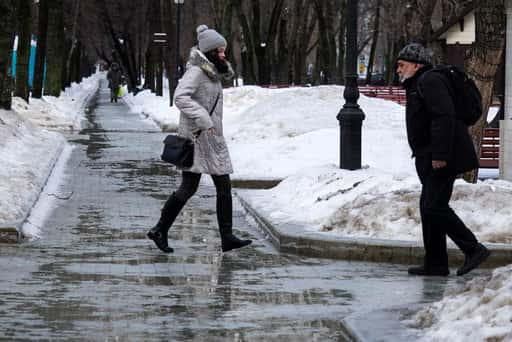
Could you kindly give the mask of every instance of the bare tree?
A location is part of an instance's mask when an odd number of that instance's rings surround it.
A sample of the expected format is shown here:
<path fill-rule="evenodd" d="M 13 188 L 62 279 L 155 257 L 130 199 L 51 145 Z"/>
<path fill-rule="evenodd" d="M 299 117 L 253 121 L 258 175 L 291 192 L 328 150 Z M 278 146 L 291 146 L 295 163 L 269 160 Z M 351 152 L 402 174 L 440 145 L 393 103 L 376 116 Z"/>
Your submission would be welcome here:
<path fill-rule="evenodd" d="M 318 52 L 317 69 L 322 71 L 324 77 L 321 83 L 335 83 L 337 53 L 336 48 L 336 37 L 335 18 L 337 13 L 334 2 L 331 0 L 323 1 L 325 0 L 315 0 L 314 5 L 317 17 L 319 41 Z"/>
<path fill-rule="evenodd" d="M 52 19 L 48 21 L 47 42 L 47 52 L 46 56 L 47 60 L 46 78 L 44 90 L 45 95 L 59 96 L 62 88 L 62 76 L 64 61 L 64 34 L 63 11 L 63 4 L 62 0 L 51 0 L 48 4 L 48 16 Z"/>
<path fill-rule="evenodd" d="M 278 27 L 284 4 L 284 0 L 276 0 L 272 2 L 266 2 L 260 3 L 260 0 L 251 0 L 250 6 L 243 6 L 242 0 L 235 0 L 234 4 L 239 22 L 242 28 L 244 47 L 247 56 L 245 64 L 249 72 L 245 72 L 244 76 L 248 76 L 250 82 L 253 80 L 258 84 L 269 84 L 271 77 L 271 69 L 270 65 L 271 59 L 269 49 L 277 36 Z"/>
<path fill-rule="evenodd" d="M 372 37 L 372 41 L 371 45 L 368 65 L 367 72 L 366 80 L 366 84 L 370 84 L 373 72 L 373 67 L 376 50 L 379 34 L 380 11 L 381 6 L 382 4 L 382 0 L 377 0 L 375 8 L 374 23 Z"/>
<path fill-rule="evenodd" d="M 477 123 L 470 130 L 477 154 L 480 155 L 482 138 L 484 129 L 487 122 L 487 115 L 489 107 L 492 101 L 493 88 L 496 72 L 501 61 L 505 42 L 506 23 L 504 1 L 502 0 L 480 0 L 475 10 L 476 30 L 476 38 L 470 56 L 465 62 L 465 68 L 469 74 L 474 80 L 482 95 L 483 102 L 482 106 L 483 114 Z M 478 169 L 464 175 L 464 179 L 473 183 L 477 181 L 478 173 Z"/>
<path fill-rule="evenodd" d="M 15 19 L 15 0 L 9 0 L 5 1 L 0 1 L 0 109 L 11 109 L 12 97 L 11 93 L 12 91 L 12 83 L 10 63 L 14 37 L 14 30 L 13 30 Z"/>
<path fill-rule="evenodd" d="M 16 57 L 16 77 L 15 96 L 21 97 L 27 102 L 29 102 L 29 63 L 31 39 L 32 13 L 32 0 L 18 0 L 18 4 L 16 12 L 18 32 L 18 43 Z"/>
<path fill-rule="evenodd" d="M 48 0 L 40 0 L 38 4 L 39 5 L 38 16 L 38 26 L 37 41 L 36 56 L 34 74 L 32 94 L 32 98 L 41 98 L 42 95 L 43 83 L 44 66 L 46 55 L 47 34 L 48 18 Z"/>

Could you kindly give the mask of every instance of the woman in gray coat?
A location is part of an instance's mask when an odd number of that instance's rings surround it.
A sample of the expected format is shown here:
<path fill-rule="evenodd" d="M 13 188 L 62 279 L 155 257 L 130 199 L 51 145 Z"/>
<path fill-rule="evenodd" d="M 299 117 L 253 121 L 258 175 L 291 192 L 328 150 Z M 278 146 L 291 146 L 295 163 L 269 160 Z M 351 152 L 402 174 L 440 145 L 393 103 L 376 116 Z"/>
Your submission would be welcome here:
<path fill-rule="evenodd" d="M 231 184 L 229 175 L 233 172 L 228 149 L 223 134 L 222 122 L 223 106 L 223 96 L 221 80 L 232 78 L 234 74 L 230 64 L 225 59 L 226 40 L 217 32 L 201 24 L 197 29 L 198 46 L 192 48 L 186 71 L 176 88 L 173 102 L 180 111 L 179 135 L 190 138 L 194 140 L 194 161 L 192 167 L 182 170 L 182 182 L 179 188 L 169 198 L 163 207 L 159 221 L 147 234 L 163 252 L 170 253 L 174 250 L 168 246 L 167 238 L 169 229 L 189 198 L 196 192 L 202 174 L 209 174 L 212 178 L 216 188 L 217 196 L 216 209 L 223 252 L 249 245 L 252 240 L 241 240 L 232 234 L 232 205 Z"/>

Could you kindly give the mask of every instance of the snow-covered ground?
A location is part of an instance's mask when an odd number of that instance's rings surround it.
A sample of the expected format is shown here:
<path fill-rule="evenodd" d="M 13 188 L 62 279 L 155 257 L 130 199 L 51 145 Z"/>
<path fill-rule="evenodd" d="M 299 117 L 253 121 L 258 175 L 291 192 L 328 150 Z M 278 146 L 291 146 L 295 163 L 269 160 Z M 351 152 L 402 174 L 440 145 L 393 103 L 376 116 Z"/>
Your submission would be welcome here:
<path fill-rule="evenodd" d="M 359 103 L 365 114 L 362 135 L 362 170 L 350 171 L 338 169 L 339 149 L 339 125 L 336 116 L 343 104 L 343 86 L 325 86 L 308 88 L 268 89 L 252 86 L 224 90 L 224 133 L 229 146 L 235 171 L 233 178 L 254 179 L 285 179 L 273 189 L 254 192 L 253 204 L 271 215 L 273 222 L 294 222 L 328 234 L 333 234 L 403 240 L 421 240 L 421 231 L 418 205 L 420 188 L 407 142 L 404 118 L 404 107 L 390 101 L 361 96 Z M 481 240 L 489 242 L 512 243 L 512 237 L 508 219 L 512 214 L 512 207 L 505 204 L 512 202 L 512 183 L 498 180 L 481 181 L 477 184 L 468 184 L 461 180 L 456 182 L 452 203 L 455 210 Z M 157 98 L 148 91 L 127 98 L 134 109 L 142 108 L 146 114 L 167 127 L 177 127 L 179 114 L 175 107 L 168 108 L 168 96 Z"/>
<path fill-rule="evenodd" d="M 491 277 L 479 277 L 472 280 L 460 287 L 449 288 L 441 301 L 429 305 L 416 314 L 408 323 L 413 327 L 425 329 L 421 334 L 425 334 L 421 341 L 454 342 L 479 341 L 512 341 L 512 265 L 494 270 Z"/>
<path fill-rule="evenodd" d="M 88 99 L 97 88 L 99 79 L 105 76 L 101 73 L 97 73 L 78 84 L 74 84 L 58 97 L 45 96 L 41 99 L 30 99 L 29 104 L 20 98 L 13 98 L 12 111 L 0 110 L 0 159 L 2 163 L 0 170 L 0 224 L 20 220 L 34 202 L 45 182 L 53 164 L 67 143 L 63 136 L 57 132 L 80 129 L 80 123 L 84 118 L 84 107 Z M 30 236 L 37 235 L 37 230 L 31 230 L 23 232 Z"/>

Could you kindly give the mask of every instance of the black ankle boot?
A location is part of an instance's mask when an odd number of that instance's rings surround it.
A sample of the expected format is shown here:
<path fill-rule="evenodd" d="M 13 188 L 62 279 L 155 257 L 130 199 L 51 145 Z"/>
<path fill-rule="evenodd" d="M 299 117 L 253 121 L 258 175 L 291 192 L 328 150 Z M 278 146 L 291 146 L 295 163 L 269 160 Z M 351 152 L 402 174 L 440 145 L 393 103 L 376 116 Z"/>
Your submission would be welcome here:
<path fill-rule="evenodd" d="M 165 204 L 162 210 L 160 219 L 156 225 L 148 231 L 147 236 L 152 240 L 153 240 L 159 249 L 166 253 L 172 253 L 173 249 L 168 246 L 168 232 L 170 228 L 174 222 L 179 213 L 186 203 L 175 196 L 174 192 L 168 199 Z"/>
<path fill-rule="evenodd" d="M 165 253 L 172 253 L 173 249 L 172 248 L 168 246 L 167 235 L 167 233 L 164 233 L 161 229 L 161 227 L 157 224 L 147 232 L 147 237 L 154 241 L 157 247 Z"/>
<path fill-rule="evenodd" d="M 223 253 L 228 251 L 246 246 L 252 243 L 252 240 L 242 240 L 232 234 L 232 199 L 230 191 L 228 192 L 217 193 L 217 218 L 219 227 L 219 231 L 221 236 L 221 246 Z"/>
<path fill-rule="evenodd" d="M 231 251 L 229 250 L 240 248 L 251 244 L 252 240 L 248 239 L 246 240 L 242 240 L 232 234 L 227 234 L 229 235 L 221 236 L 222 244 L 222 251 L 224 252 Z"/>

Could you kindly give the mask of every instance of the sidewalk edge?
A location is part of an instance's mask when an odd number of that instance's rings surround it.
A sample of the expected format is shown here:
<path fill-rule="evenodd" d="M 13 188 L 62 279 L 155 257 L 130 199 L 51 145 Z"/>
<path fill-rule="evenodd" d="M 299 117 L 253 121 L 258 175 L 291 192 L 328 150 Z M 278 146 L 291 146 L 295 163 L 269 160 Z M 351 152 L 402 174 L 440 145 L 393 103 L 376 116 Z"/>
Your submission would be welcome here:
<path fill-rule="evenodd" d="M 0 243 L 21 242 L 23 238 L 22 227 L 24 223 L 30 215 L 32 209 L 37 202 L 49 179 L 57 162 L 62 154 L 65 144 L 67 144 L 66 140 L 62 138 L 62 142 L 55 150 L 55 152 L 46 165 L 44 169 L 44 173 L 41 179 L 42 181 L 26 204 L 22 210 L 23 213 L 21 219 L 14 221 L 4 223 L 0 225 Z M 16 230 L 16 240 L 8 237 L 14 235 L 14 230 Z M 7 239 L 2 239 L 3 232 L 7 232 Z"/>
<path fill-rule="evenodd" d="M 391 240 L 329 236 L 310 230 L 298 224 L 280 225 L 273 224 L 263 213 L 257 211 L 245 195 L 237 191 L 236 194 L 245 210 L 250 214 L 264 231 L 269 234 L 271 242 L 281 252 L 291 253 L 305 256 L 347 260 L 351 260 L 407 264 L 419 264 L 423 263 L 424 252 L 422 244 L 418 242 L 408 241 Z M 492 253 L 488 260 L 481 267 L 494 267 L 506 265 L 512 263 L 512 245 L 500 244 L 486 244 Z M 458 248 L 448 248 L 450 266 L 460 266 L 464 261 L 464 256 Z"/>

